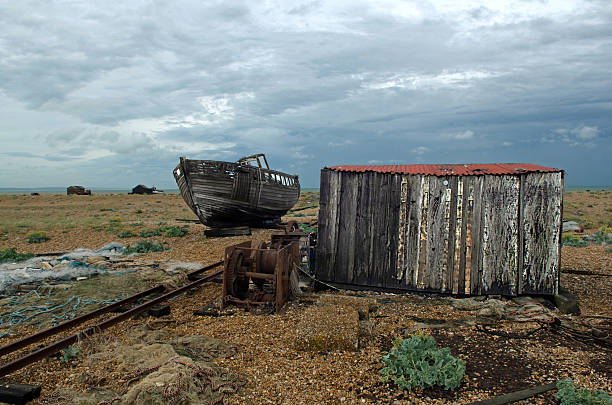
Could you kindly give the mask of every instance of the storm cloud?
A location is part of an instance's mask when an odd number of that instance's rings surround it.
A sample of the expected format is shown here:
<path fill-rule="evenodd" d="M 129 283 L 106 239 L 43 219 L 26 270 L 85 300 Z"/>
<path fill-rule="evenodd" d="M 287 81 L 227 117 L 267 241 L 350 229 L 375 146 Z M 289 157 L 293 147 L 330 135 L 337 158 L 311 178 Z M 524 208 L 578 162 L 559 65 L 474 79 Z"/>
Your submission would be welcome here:
<path fill-rule="evenodd" d="M 450 1 L 311 1 L 221 2 L 141 0 L 123 4 L 53 1 L 3 2 L 0 6 L 0 125 L 0 187 L 82 184 L 97 187 L 127 188 L 139 183 L 175 188 L 171 172 L 180 157 L 230 160 L 264 151 L 273 168 L 299 174 L 304 187 L 317 187 L 320 167 L 338 164 L 405 163 L 531 162 L 566 169 L 566 184 L 610 185 L 609 160 L 612 145 L 612 3 L 606 1 Z"/>

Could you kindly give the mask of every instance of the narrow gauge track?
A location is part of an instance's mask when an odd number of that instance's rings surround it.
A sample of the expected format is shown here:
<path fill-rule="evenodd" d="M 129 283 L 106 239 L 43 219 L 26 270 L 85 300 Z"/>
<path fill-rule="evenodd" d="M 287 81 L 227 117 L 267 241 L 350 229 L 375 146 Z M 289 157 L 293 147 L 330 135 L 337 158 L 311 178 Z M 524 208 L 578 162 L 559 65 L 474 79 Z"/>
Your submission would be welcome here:
<path fill-rule="evenodd" d="M 28 365 L 45 358 L 79 341 L 80 337 L 88 337 L 130 318 L 156 305 L 191 289 L 222 274 L 224 270 L 220 270 L 200 278 L 184 286 L 146 302 L 107 320 L 84 329 L 70 336 L 55 342 L 31 353 L 6 364 L 0 366 L 0 377 L 3 377 Z M 0 356 L 14 352 L 22 348 L 76 326 L 122 306 L 154 293 L 163 291 L 163 286 L 158 286 L 131 296 L 125 299 L 90 312 L 81 316 L 29 336 L 0 348 Z M 193 280 L 198 274 L 222 265 L 222 260 L 187 274 L 188 280 Z"/>

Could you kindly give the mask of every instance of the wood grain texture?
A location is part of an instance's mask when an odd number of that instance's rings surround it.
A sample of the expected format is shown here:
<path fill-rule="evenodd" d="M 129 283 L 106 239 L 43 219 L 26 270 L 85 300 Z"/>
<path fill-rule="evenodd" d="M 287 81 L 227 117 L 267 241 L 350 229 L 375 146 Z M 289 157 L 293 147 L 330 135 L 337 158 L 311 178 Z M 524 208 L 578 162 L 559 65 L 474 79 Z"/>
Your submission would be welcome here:
<path fill-rule="evenodd" d="M 372 200 L 373 220 L 372 232 L 374 237 L 373 241 L 373 245 L 369 278 L 369 285 L 379 287 L 383 287 L 386 282 L 384 279 L 385 270 L 388 265 L 388 228 L 389 224 L 388 219 L 390 187 L 390 175 L 382 173 L 376 173 L 374 180 L 374 192 Z"/>
<path fill-rule="evenodd" d="M 471 253 L 466 253 L 466 274 L 469 270 L 470 276 L 470 294 L 474 295 L 478 295 L 482 294 L 482 261 L 483 253 L 482 238 L 483 194 L 483 187 L 485 186 L 487 178 L 484 176 L 472 176 L 472 180 L 470 184 L 470 194 L 472 197 L 472 213 L 467 215 L 471 218 L 471 239 L 469 231 L 466 240 L 466 246 Z M 470 206 L 468 199 L 468 211 Z M 470 225 L 468 222 L 468 228 Z"/>
<path fill-rule="evenodd" d="M 372 226 L 372 198 L 374 191 L 372 185 L 373 175 L 370 171 L 359 175 L 361 186 L 359 192 L 356 215 L 356 243 L 355 248 L 354 283 L 358 285 L 368 285 L 369 276 L 371 249 L 373 237 Z"/>
<path fill-rule="evenodd" d="M 352 284 L 354 277 L 355 241 L 355 232 L 357 213 L 357 204 L 360 186 L 359 176 L 348 172 L 339 172 L 341 180 L 341 185 L 338 204 L 339 204 L 339 210 L 337 215 L 338 221 L 338 232 L 336 240 L 336 258 L 333 270 L 335 279 L 339 282 Z"/>
<path fill-rule="evenodd" d="M 522 192 L 522 222 L 521 226 L 524 241 L 523 250 L 523 265 L 521 272 L 522 292 L 526 294 L 533 293 L 542 293 L 555 294 L 558 290 L 559 255 L 558 242 L 560 235 L 561 227 L 562 191 L 561 173 L 529 173 L 524 175 L 524 182 Z"/>
<path fill-rule="evenodd" d="M 409 200 L 407 230 L 407 240 L 405 264 L 405 285 L 410 288 L 415 289 L 418 287 L 417 281 L 419 261 L 420 235 L 423 194 L 423 188 L 424 176 L 420 175 L 412 175 L 409 179 Z"/>
<path fill-rule="evenodd" d="M 341 177 L 340 172 L 330 171 L 329 185 L 330 189 L 328 210 L 329 216 L 329 244 L 328 249 L 329 251 L 328 280 L 335 279 L 336 257 L 338 244 L 337 241 L 339 226 L 339 201 L 341 186 Z"/>
<path fill-rule="evenodd" d="M 398 225 L 400 216 L 401 196 L 401 184 L 402 176 L 398 174 L 391 174 L 389 180 L 389 195 L 387 215 L 386 250 L 386 257 L 383 278 L 383 285 L 388 288 L 400 288 L 400 284 L 396 276 L 397 272 L 399 237 L 399 230 Z"/>
<path fill-rule="evenodd" d="M 428 221 L 430 185 L 431 176 L 423 176 L 421 206 L 421 218 L 419 230 L 419 241 L 418 264 L 417 284 L 417 288 L 422 289 L 426 288 L 425 280 L 426 276 L 428 245 Z"/>
<path fill-rule="evenodd" d="M 330 210 L 329 206 L 330 198 L 330 170 L 322 169 L 320 175 L 320 187 L 319 202 L 318 225 L 318 233 L 316 255 L 316 262 L 315 273 L 316 277 L 322 280 L 330 280 L 329 275 L 331 272 L 329 268 L 330 264 L 330 227 L 329 216 Z"/>
<path fill-rule="evenodd" d="M 448 183 L 447 187 L 450 199 L 448 207 L 448 216 L 447 253 L 445 267 L 446 278 L 445 287 L 445 292 L 457 294 L 458 270 L 456 273 L 455 258 L 455 250 L 457 245 L 457 241 L 460 241 L 460 236 L 461 222 L 458 218 L 457 208 L 459 195 L 458 184 L 461 181 L 459 176 L 450 176 L 448 179 Z M 459 235 L 457 235 L 457 227 L 459 227 Z"/>
<path fill-rule="evenodd" d="M 455 218 L 456 223 L 455 226 L 455 244 L 453 265 L 454 269 L 455 281 L 453 287 L 453 294 L 463 294 L 465 291 L 465 286 L 466 282 L 465 277 L 465 235 L 466 235 L 463 206 L 465 206 L 464 191 L 464 186 L 466 179 L 460 176 L 457 180 L 457 193 L 455 207 L 456 211 Z"/>
<path fill-rule="evenodd" d="M 483 221 L 482 244 L 483 255 L 482 274 L 482 292 L 488 294 L 497 294 L 516 295 L 516 282 L 518 235 L 519 176 L 489 176 L 483 191 Z"/>
<path fill-rule="evenodd" d="M 427 247 L 425 273 L 424 283 L 427 290 L 432 291 L 442 291 L 444 275 L 442 274 L 445 257 L 445 233 L 447 228 L 447 224 L 445 218 L 447 193 L 446 192 L 446 186 L 443 184 L 444 178 L 432 176 L 429 179 L 429 199 L 427 215 Z"/>
<path fill-rule="evenodd" d="M 398 243 L 397 256 L 396 278 L 401 285 L 405 277 L 406 269 L 406 251 L 408 231 L 408 210 L 410 205 L 409 198 L 409 176 L 404 174 L 401 178 L 400 193 L 401 193 L 400 200 L 398 230 Z"/>
<path fill-rule="evenodd" d="M 525 180 L 526 176 L 522 175 L 519 179 L 519 189 L 520 197 L 518 215 L 519 230 L 518 235 L 518 254 L 517 258 L 516 287 L 517 296 L 523 294 L 523 276 L 525 253 L 525 240 L 524 213 L 525 203 L 524 198 Z"/>

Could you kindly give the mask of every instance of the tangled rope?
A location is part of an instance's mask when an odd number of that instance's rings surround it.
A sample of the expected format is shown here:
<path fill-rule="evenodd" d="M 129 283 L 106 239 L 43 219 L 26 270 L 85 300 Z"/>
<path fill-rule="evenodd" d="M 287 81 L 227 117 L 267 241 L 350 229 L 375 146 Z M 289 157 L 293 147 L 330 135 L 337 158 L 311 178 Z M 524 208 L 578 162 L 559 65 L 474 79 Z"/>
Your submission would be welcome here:
<path fill-rule="evenodd" d="M 466 311 L 479 311 L 477 317 L 477 323 L 482 324 L 495 324 L 504 321 L 527 323 L 527 322 L 546 323 L 551 324 L 555 322 L 556 316 L 548 309 L 538 303 L 526 303 L 522 304 L 511 301 L 504 302 L 496 299 L 489 299 L 485 301 L 477 301 L 471 298 L 463 299 L 451 299 L 451 305 L 456 309 Z"/>
<path fill-rule="evenodd" d="M 24 306 L 9 312 L 0 314 L 0 327 L 9 327 L 18 326 L 33 320 L 47 314 L 51 314 L 51 326 L 54 326 L 63 321 L 71 319 L 77 316 L 77 312 L 82 305 L 89 305 L 96 304 L 109 305 L 122 299 L 119 298 L 105 300 L 87 299 L 75 295 L 70 298 L 64 303 L 47 302 L 42 305 L 38 305 Z M 25 302 L 25 298 L 29 293 L 21 298 L 21 302 L 13 298 L 6 307 L 13 308 Z M 66 310 L 61 313 L 53 313 L 64 308 Z M 32 292 L 36 294 L 39 298 L 43 298 L 34 290 Z M 45 322 L 41 322 L 41 327 Z"/>
<path fill-rule="evenodd" d="M 199 388 L 199 394 L 204 393 L 209 386 L 212 392 L 219 392 L 220 396 L 213 401 L 209 401 L 210 404 L 225 403 L 228 396 L 237 392 L 246 382 L 238 379 L 226 371 L 219 372 L 210 367 L 203 366 L 194 362 L 185 361 L 179 358 L 171 358 L 166 363 L 173 363 L 182 365 L 191 370 L 191 378 L 195 380 L 196 384 Z M 167 384 L 162 391 L 163 398 L 169 399 L 177 396 L 183 390 L 187 388 L 187 384 L 183 380 L 183 373 L 178 372 L 176 382 Z"/>
<path fill-rule="evenodd" d="M 538 332 L 544 330 L 580 344 L 589 345 L 596 345 L 605 351 L 612 352 L 612 338 L 610 330 L 594 326 L 584 321 L 577 321 L 569 317 L 554 313 L 538 303 L 527 303 L 523 304 L 512 301 L 504 302 L 497 300 L 478 301 L 469 298 L 452 300 L 451 304 L 455 309 L 470 311 L 479 311 L 477 316 L 476 325 L 477 330 L 484 333 L 514 339 L 525 339 L 533 336 Z M 491 329 L 492 325 L 497 325 L 504 322 L 521 323 L 536 323 L 537 327 L 522 334 L 515 334 L 496 329 Z M 602 318 L 598 316 L 591 316 L 595 318 Z"/>
<path fill-rule="evenodd" d="M 127 387 L 135 381 L 141 378 L 159 370 L 163 367 L 172 364 L 182 365 L 188 369 L 191 373 L 187 374 L 178 369 L 175 381 L 166 383 L 161 390 L 161 395 L 169 404 L 182 403 L 183 399 L 181 393 L 189 389 L 189 385 L 188 379 L 189 377 L 198 389 L 198 394 L 203 394 L 209 389 L 211 393 L 216 392 L 220 395 L 213 400 L 204 402 L 212 405 L 219 404 L 226 404 L 229 396 L 238 392 L 239 389 L 246 384 L 246 381 L 239 379 L 228 371 L 223 370 L 219 371 L 211 367 L 206 366 L 177 357 L 174 357 L 161 364 L 156 366 L 144 369 L 139 369 L 132 373 L 127 383 Z M 97 405 L 111 405 L 123 398 L 119 396 L 113 399 L 98 402 Z M 154 397 L 158 394 L 151 393 Z"/>

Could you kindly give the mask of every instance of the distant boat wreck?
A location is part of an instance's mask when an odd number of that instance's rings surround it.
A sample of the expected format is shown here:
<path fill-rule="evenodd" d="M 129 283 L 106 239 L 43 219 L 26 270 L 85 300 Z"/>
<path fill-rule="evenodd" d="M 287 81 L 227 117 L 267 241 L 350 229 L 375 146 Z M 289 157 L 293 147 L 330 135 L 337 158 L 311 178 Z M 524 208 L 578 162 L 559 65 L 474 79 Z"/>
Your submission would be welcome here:
<path fill-rule="evenodd" d="M 91 195 L 91 191 L 90 189 L 86 189 L 82 186 L 71 186 L 67 187 L 67 195 Z"/>
<path fill-rule="evenodd" d="M 297 175 L 292 175 L 270 169 L 264 153 L 242 158 L 236 162 L 205 160 L 193 160 L 182 157 L 173 172 L 176 181 L 183 197 L 187 204 L 198 217 L 202 223 L 210 227 L 223 228 L 246 226 L 265 227 L 279 225 L 281 216 L 294 206 L 300 195 L 300 186 Z"/>
<path fill-rule="evenodd" d="M 145 186 L 141 184 L 140 184 L 135 187 L 132 190 L 129 194 L 148 194 L 148 195 L 161 193 L 164 191 L 160 190 L 157 190 L 155 186 L 154 186 L 150 188 Z"/>

